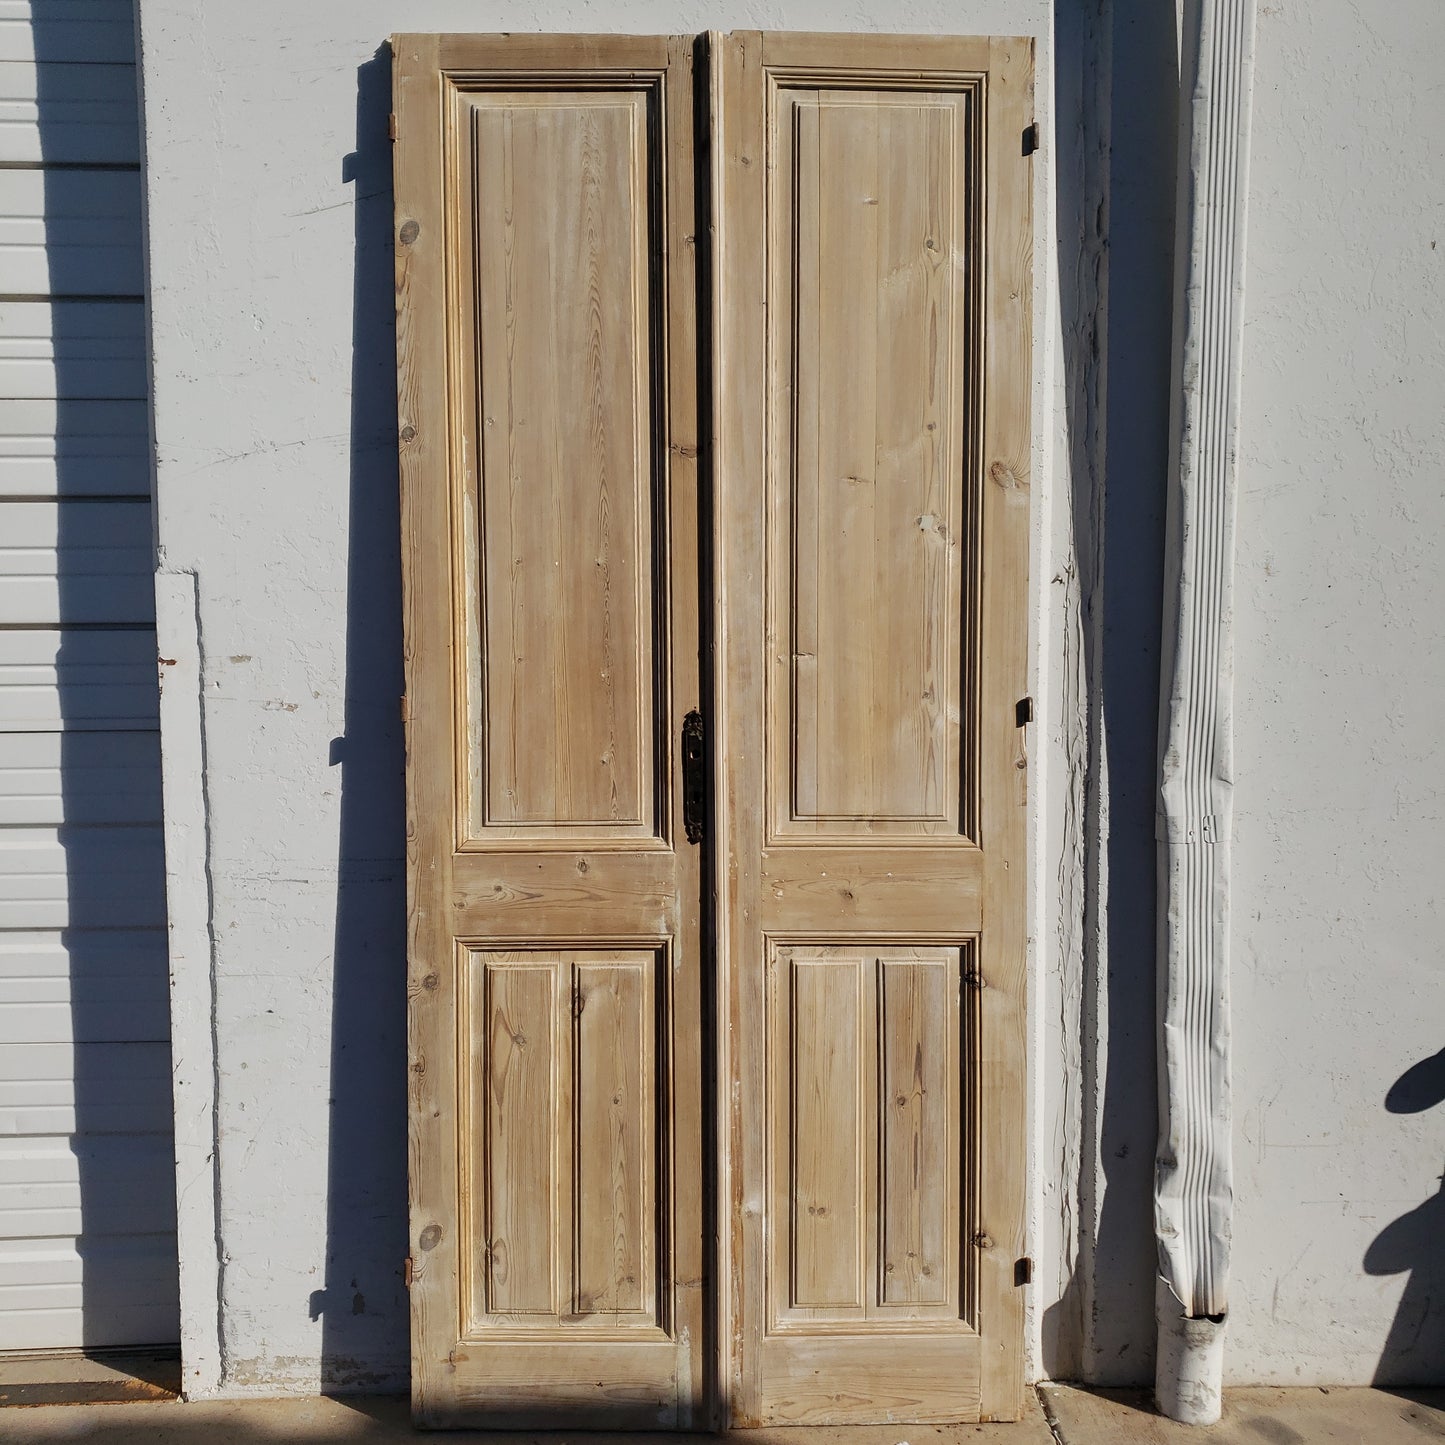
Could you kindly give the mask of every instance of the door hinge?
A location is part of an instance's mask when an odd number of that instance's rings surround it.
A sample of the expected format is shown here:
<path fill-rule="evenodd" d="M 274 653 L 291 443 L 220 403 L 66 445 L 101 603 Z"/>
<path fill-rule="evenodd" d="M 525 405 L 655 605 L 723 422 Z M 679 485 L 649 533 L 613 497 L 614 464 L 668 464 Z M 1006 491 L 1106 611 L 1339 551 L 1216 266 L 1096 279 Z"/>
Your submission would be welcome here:
<path fill-rule="evenodd" d="M 695 709 L 688 712 L 683 722 L 681 746 L 682 754 L 683 821 L 687 841 L 695 845 L 703 839 L 706 795 L 704 725 L 700 712 Z"/>
<path fill-rule="evenodd" d="M 1021 728 L 1034 721 L 1034 710 L 1031 696 L 1027 696 L 1016 702 L 1016 726 Z"/>
<path fill-rule="evenodd" d="M 394 111 L 388 115 L 388 134 L 391 141 L 397 140 L 397 119 Z"/>
<path fill-rule="evenodd" d="M 412 1288 L 414 1280 L 414 1262 L 412 1256 L 407 1256 L 404 1261 L 404 1286 L 408 1289 Z"/>
<path fill-rule="evenodd" d="M 1030 1284 L 1033 1278 L 1033 1258 L 1025 1256 L 1016 1260 L 1014 1270 L 1014 1282 L 1016 1287 L 1021 1287 Z"/>
<path fill-rule="evenodd" d="M 1039 128 L 1035 121 L 1025 128 L 1022 135 L 1022 156 L 1027 157 L 1032 155 L 1039 149 Z"/>

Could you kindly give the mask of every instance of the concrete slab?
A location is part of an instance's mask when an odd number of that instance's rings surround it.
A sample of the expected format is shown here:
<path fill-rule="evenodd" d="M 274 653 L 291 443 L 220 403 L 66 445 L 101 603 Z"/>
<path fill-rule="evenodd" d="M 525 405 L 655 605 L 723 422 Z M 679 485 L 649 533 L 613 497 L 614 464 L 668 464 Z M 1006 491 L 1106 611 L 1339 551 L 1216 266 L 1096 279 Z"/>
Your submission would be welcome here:
<path fill-rule="evenodd" d="M 314 1445 L 357 1442 L 376 1445 L 430 1438 L 446 1445 L 704 1445 L 718 1437 L 694 1435 L 554 1434 L 482 1432 L 451 1432 L 427 1435 L 412 1431 L 405 1399 L 355 1396 L 342 1399 L 300 1399 L 47 1406 L 0 1411 L 0 1439 L 7 1445 L 50 1445 L 54 1442 L 85 1441 L 87 1445 Z M 732 1437 L 743 1445 L 1054 1445 L 1055 1438 L 1037 1402 L 1030 1398 L 1024 1421 L 1016 1425 L 761 1429 Z"/>
<path fill-rule="evenodd" d="M 1158 1415 L 1143 1391 L 1092 1391 L 1048 1384 L 1040 1389 L 1046 1411 L 1060 1445 L 1274 1445 L 1417 1445 L 1428 1440 L 1445 1440 L 1445 1390 L 1395 1391 L 1354 1388 L 1261 1388 L 1226 1390 L 1224 1417 L 1218 1425 L 1204 1429 L 1177 1424 Z"/>
<path fill-rule="evenodd" d="M 41 1405 L 173 1400 L 179 1392 L 181 1368 L 178 1352 L 173 1350 L 109 1351 L 101 1353 L 47 1352 L 36 1354 L 8 1353 L 0 1358 L 0 1407 Z"/>

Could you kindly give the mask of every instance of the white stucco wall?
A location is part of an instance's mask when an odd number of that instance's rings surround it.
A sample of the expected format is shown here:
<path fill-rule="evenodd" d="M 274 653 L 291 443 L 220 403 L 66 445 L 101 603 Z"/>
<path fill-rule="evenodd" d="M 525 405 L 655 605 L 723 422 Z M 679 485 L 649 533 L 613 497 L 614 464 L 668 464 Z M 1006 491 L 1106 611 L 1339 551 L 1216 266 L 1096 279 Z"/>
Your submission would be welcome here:
<path fill-rule="evenodd" d="M 261 0 L 197 7 L 186 0 L 141 0 L 161 569 L 195 576 L 196 609 L 168 605 L 159 646 L 168 657 L 199 655 L 200 736 L 178 741 L 167 783 L 173 797 L 205 796 L 205 835 L 172 836 L 172 888 L 209 904 L 187 912 L 178 950 L 185 1036 L 177 1039 L 180 1117 L 183 1307 L 192 1392 L 259 1393 L 395 1386 L 406 1380 L 403 909 L 399 646 L 387 62 L 375 57 L 391 29 L 693 32 L 744 27 L 1038 35 L 1041 124 L 1049 134 L 1049 5 L 1043 0 L 789 0 L 785 3 L 514 3 Z M 1043 321 L 1054 246 L 1040 243 L 1038 579 L 1055 571 L 1060 547 L 1042 540 L 1057 427 L 1044 388 L 1052 352 Z M 1049 216 L 1048 147 L 1036 158 L 1040 228 Z M 214 991 L 213 1036 L 202 1036 L 194 1006 Z M 1038 614 L 1038 655 L 1049 655 L 1051 621 Z M 184 757 L 204 758 L 204 778 L 184 778 Z M 188 588 L 167 583 L 161 598 L 186 599 Z"/>
<path fill-rule="evenodd" d="M 1259 13 L 1248 253 L 1238 568 L 1234 1023 L 1238 1196 L 1228 1371 L 1234 1379 L 1283 1383 L 1445 1380 L 1445 1103 L 1445 1056 L 1391 1102 L 1420 1112 L 1392 1113 L 1385 1098 L 1401 1075 L 1445 1046 L 1442 940 L 1445 936 L 1445 751 L 1439 714 L 1445 703 L 1445 270 L 1445 9 L 1430 0 L 1363 8 L 1340 0 L 1309 6 L 1263 0 Z"/>

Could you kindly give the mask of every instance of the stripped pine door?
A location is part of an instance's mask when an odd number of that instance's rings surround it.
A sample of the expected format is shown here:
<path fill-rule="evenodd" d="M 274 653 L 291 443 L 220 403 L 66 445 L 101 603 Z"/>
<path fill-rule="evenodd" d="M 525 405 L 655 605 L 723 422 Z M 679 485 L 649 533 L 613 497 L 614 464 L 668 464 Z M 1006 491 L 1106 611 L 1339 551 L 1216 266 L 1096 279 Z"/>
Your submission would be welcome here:
<path fill-rule="evenodd" d="M 399 37 L 394 41 L 400 430 L 406 596 L 413 1389 L 417 1419 L 435 1425 L 687 1426 L 697 1421 L 703 1385 L 700 849 L 686 840 L 678 747 L 686 715 L 699 706 L 692 41 L 643 38 Z"/>
<path fill-rule="evenodd" d="M 693 76 L 691 40 L 624 37 L 398 37 L 397 265 L 408 691 L 413 1392 L 422 1423 L 633 1427 L 1009 1419 L 1022 1407 L 1026 755 L 1019 708 L 1025 689 L 1031 281 L 1030 42 L 744 34 L 710 39 L 708 75 Z M 694 710 L 702 707 L 701 635 L 707 634 L 714 735 L 709 848 L 697 847 Z M 698 282 L 710 296 L 711 428 L 699 426 Z M 696 190 L 709 205 L 711 273 L 696 275 Z M 698 516 L 699 444 L 708 438 L 709 511 Z M 705 890 L 715 896 L 713 937 L 698 925 Z"/>
<path fill-rule="evenodd" d="M 724 1099 L 719 1131 L 726 1152 L 728 1388 L 733 1424 L 1014 1419 L 1022 1406 L 1025 904 L 1025 762 L 1019 704 L 1025 695 L 1029 428 L 1031 42 L 741 33 L 714 44 L 715 390 L 720 671 L 717 745 Z"/>

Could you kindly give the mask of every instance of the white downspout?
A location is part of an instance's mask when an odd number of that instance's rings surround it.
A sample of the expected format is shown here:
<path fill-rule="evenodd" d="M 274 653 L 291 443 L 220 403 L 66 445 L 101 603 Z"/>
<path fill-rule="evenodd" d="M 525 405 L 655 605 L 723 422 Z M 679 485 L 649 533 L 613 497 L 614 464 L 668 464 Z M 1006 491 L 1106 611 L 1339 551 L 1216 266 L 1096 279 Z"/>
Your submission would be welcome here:
<path fill-rule="evenodd" d="M 1220 1418 L 1232 1205 L 1228 948 L 1232 757 L 1232 598 L 1249 126 L 1255 0 L 1185 0 L 1183 11 L 1171 446 L 1163 631 L 1159 840 L 1160 1118 L 1155 1201 L 1158 1246 L 1156 1402 L 1163 1413 L 1185 1423 L 1211 1424 Z"/>

